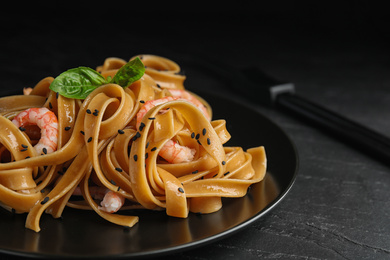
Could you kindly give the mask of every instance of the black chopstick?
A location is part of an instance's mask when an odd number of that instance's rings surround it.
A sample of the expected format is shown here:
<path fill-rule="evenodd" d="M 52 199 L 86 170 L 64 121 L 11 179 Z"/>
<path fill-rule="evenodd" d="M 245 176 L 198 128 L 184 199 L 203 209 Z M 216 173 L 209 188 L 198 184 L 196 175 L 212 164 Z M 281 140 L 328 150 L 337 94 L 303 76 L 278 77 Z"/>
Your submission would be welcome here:
<path fill-rule="evenodd" d="M 293 114 L 308 122 L 314 124 L 319 129 L 336 137 L 341 141 L 380 161 L 386 165 L 390 165 L 390 139 L 378 132 L 363 125 L 353 121 L 324 107 L 318 105 L 303 98 L 296 95 L 286 93 L 278 96 L 276 102 L 276 107 Z"/>

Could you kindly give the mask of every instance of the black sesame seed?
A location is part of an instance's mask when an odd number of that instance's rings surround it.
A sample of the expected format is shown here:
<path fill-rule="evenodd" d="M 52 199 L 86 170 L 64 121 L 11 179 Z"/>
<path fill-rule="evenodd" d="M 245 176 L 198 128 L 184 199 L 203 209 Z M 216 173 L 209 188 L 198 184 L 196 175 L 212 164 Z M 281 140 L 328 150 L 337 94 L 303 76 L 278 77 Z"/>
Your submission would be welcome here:
<path fill-rule="evenodd" d="M 162 87 L 158 84 L 156 84 L 158 88 L 160 88 Z"/>
<path fill-rule="evenodd" d="M 22 152 L 27 151 L 27 148 L 24 148 L 20 150 Z"/>
<path fill-rule="evenodd" d="M 118 132 L 120 134 L 124 134 L 125 132 L 121 129 L 119 129 Z"/>
<path fill-rule="evenodd" d="M 114 169 L 119 172 L 122 172 L 123 170 L 121 168 L 117 167 Z"/>
<path fill-rule="evenodd" d="M 53 107 L 51 102 L 49 102 L 49 108 L 52 109 Z"/>
<path fill-rule="evenodd" d="M 141 135 L 138 131 L 133 138 L 133 141 L 137 140 L 140 136 L 141 138 Z"/>
<path fill-rule="evenodd" d="M 83 135 L 85 135 L 85 132 L 81 130 L 80 133 Z"/>
<path fill-rule="evenodd" d="M 24 148 L 28 148 L 28 146 L 24 144 L 22 144 L 20 145 Z"/>
<path fill-rule="evenodd" d="M 210 145 L 211 143 L 211 142 L 210 138 L 207 138 L 207 144 Z"/>
<path fill-rule="evenodd" d="M 179 187 L 178 190 L 179 192 L 184 193 L 184 192 L 183 188 Z"/>
<path fill-rule="evenodd" d="M 92 137 L 89 137 L 87 141 L 88 143 L 92 141 Z"/>
<path fill-rule="evenodd" d="M 96 109 L 95 109 L 93 113 L 94 116 L 98 116 L 99 111 Z"/>
<path fill-rule="evenodd" d="M 202 145 L 198 139 L 197 142 L 199 145 Z"/>
<path fill-rule="evenodd" d="M 192 131 L 191 138 L 194 138 L 195 137 L 195 133 L 193 132 Z"/>
<path fill-rule="evenodd" d="M 24 158 L 26 159 L 31 158 L 29 157 L 31 156 L 27 156 L 27 157 Z"/>
<path fill-rule="evenodd" d="M 26 129 L 23 127 L 19 127 L 20 132 L 21 131 L 25 131 Z"/>
<path fill-rule="evenodd" d="M 151 150 L 151 151 L 155 151 L 157 148 L 158 147 L 153 147 Z"/>
<path fill-rule="evenodd" d="M 145 103 L 145 101 L 143 100 L 138 101 L 141 103 Z"/>
<path fill-rule="evenodd" d="M 72 127 L 68 126 L 64 128 L 66 132 L 67 131 L 71 129 L 71 128 Z"/>
<path fill-rule="evenodd" d="M 229 171 L 225 173 L 224 172 L 224 176 L 228 175 L 230 172 Z"/>
<path fill-rule="evenodd" d="M 149 158 L 148 157 L 148 153 L 145 154 L 145 159 Z"/>
<path fill-rule="evenodd" d="M 142 131 L 145 126 L 146 125 L 142 122 L 141 122 L 139 127 L 139 131 Z"/>
<path fill-rule="evenodd" d="M 49 201 L 49 197 L 45 197 L 41 202 L 42 205 L 48 202 Z"/>
<path fill-rule="evenodd" d="M 121 188 L 118 186 L 117 191 L 118 192 L 119 192 Z"/>
<path fill-rule="evenodd" d="M 205 135 L 207 131 L 205 127 L 202 131 L 202 134 Z"/>
<path fill-rule="evenodd" d="M 46 154 L 47 154 L 47 148 L 44 147 L 42 150 L 43 153 Z"/>
<path fill-rule="evenodd" d="M 150 143 L 149 142 L 147 143 L 145 148 L 147 149 L 148 148 Z"/>
<path fill-rule="evenodd" d="M 110 183 L 114 185 L 116 185 L 115 181 L 114 180 L 110 180 Z"/>
<path fill-rule="evenodd" d="M 88 109 L 85 111 L 89 114 L 91 114 L 92 113 L 90 109 Z"/>
<path fill-rule="evenodd" d="M 201 134 L 197 134 L 195 138 L 195 139 L 199 139 L 200 135 Z"/>
<path fill-rule="evenodd" d="M 222 165 L 225 165 L 227 163 L 224 161 L 222 161 Z"/>
<path fill-rule="evenodd" d="M 57 92 L 56 94 L 56 98 L 57 100 L 59 96 L 59 92 Z"/>
<path fill-rule="evenodd" d="M 137 155 L 134 155 L 133 159 L 134 157 L 134 161 L 137 161 L 138 157 Z"/>
<path fill-rule="evenodd" d="M 45 191 L 45 189 L 43 189 L 39 192 L 44 193 Z"/>
<path fill-rule="evenodd" d="M 157 118 L 154 117 L 150 117 L 147 119 L 151 120 L 155 120 Z"/>
<path fill-rule="evenodd" d="M 196 170 L 191 173 L 194 174 L 198 173 L 198 170 Z"/>

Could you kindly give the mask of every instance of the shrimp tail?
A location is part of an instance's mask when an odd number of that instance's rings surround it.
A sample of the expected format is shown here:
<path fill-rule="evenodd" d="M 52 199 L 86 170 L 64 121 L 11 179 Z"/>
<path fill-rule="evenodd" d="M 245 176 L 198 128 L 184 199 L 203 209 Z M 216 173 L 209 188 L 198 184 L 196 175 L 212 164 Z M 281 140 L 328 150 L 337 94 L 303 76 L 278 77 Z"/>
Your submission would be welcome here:
<path fill-rule="evenodd" d="M 103 212 L 113 213 L 117 212 L 123 205 L 125 201 L 125 198 L 121 195 L 118 193 L 112 191 L 108 191 L 105 195 L 98 208 L 100 210 L 105 211 Z"/>

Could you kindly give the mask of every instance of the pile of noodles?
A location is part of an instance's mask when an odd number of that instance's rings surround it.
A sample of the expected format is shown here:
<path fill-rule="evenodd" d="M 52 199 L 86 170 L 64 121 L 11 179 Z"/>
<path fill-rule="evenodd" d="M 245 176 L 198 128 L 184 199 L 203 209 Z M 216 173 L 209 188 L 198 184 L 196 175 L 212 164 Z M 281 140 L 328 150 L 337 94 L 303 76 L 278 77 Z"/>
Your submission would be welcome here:
<path fill-rule="evenodd" d="M 211 213 L 219 210 L 222 206 L 221 197 L 241 197 L 245 195 L 249 186 L 262 180 L 266 171 L 266 158 L 264 148 L 260 146 L 245 151 L 240 147 L 223 147 L 230 137 L 223 120 L 209 121 L 200 110 L 192 104 L 184 100 L 175 100 L 153 107 L 143 118 L 143 129 L 136 129 L 136 114 L 146 101 L 158 99 L 170 95 L 169 89 L 184 89 L 185 76 L 180 74 L 180 68 L 175 62 L 162 57 L 151 55 L 139 56 L 146 67 L 144 76 L 126 88 L 111 83 L 97 88 L 84 100 L 66 98 L 50 90 L 49 86 L 54 79 L 50 77 L 44 78 L 33 89 L 29 95 L 19 95 L 0 98 L 0 205 L 5 209 L 18 213 L 27 213 L 26 227 L 35 231 L 40 231 L 39 221 L 44 211 L 56 218 L 60 217 L 65 206 L 81 209 L 91 209 L 105 219 L 116 224 L 130 227 L 138 222 L 138 217 L 106 212 L 99 209 L 99 202 L 91 197 L 90 186 L 105 186 L 110 190 L 121 194 L 127 200 L 121 210 L 134 209 L 166 210 L 166 215 L 183 218 L 188 217 L 189 211 L 199 213 Z M 36 129 L 21 131 L 11 121 L 19 112 L 32 107 L 46 107 L 57 115 L 59 128 L 58 148 L 54 153 L 37 155 L 33 147 L 40 137 Z M 180 163 L 169 163 L 159 156 L 158 152 L 168 139 L 172 139 L 183 145 L 196 150 L 193 161 Z M 113 76 L 126 61 L 116 58 L 107 58 L 102 66 L 96 68 L 104 77 Z M 74 200 L 72 194 L 76 188 L 82 191 L 83 199 Z M 210 114 L 210 106 L 198 96 Z M 94 115 L 86 112 L 88 109 L 99 113 Z"/>

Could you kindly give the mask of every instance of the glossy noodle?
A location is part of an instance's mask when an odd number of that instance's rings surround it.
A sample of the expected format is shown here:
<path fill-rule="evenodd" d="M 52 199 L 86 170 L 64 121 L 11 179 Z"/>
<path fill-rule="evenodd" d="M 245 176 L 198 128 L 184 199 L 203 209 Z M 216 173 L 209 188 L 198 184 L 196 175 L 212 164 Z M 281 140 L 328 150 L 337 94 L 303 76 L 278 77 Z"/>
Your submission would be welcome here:
<path fill-rule="evenodd" d="M 185 76 L 181 74 L 179 65 L 169 59 L 152 55 L 138 55 L 146 67 L 144 76 L 126 88 L 110 83 L 99 86 L 84 99 L 67 98 L 48 88 L 55 78 L 49 77 L 42 79 L 27 95 L 0 97 L 0 205 L 7 210 L 17 213 L 27 213 L 26 227 L 35 231 L 40 231 L 39 221 L 43 213 L 47 213 L 58 219 L 67 206 L 82 210 L 92 210 L 108 221 L 119 225 L 131 227 L 138 222 L 137 209 L 164 210 L 168 216 L 186 218 L 190 212 L 207 214 L 217 211 L 222 207 L 222 197 L 245 197 L 249 185 L 262 181 L 266 171 L 266 157 L 264 148 L 260 146 L 244 150 L 240 147 L 224 146 L 230 138 L 224 119 L 212 120 L 212 109 L 204 99 L 186 90 L 184 86 Z M 41 129 L 34 124 L 16 125 L 14 119 L 23 116 L 23 110 L 30 116 L 36 107 L 40 113 L 44 107 L 56 116 L 58 131 L 56 148 L 52 153 L 45 148 L 38 151 L 36 147 L 38 141 L 53 136 L 46 122 Z M 127 61 L 117 58 L 107 58 L 102 66 L 95 68 L 104 78 L 112 78 Z M 22 119 L 28 121 L 32 119 L 27 117 Z"/>

